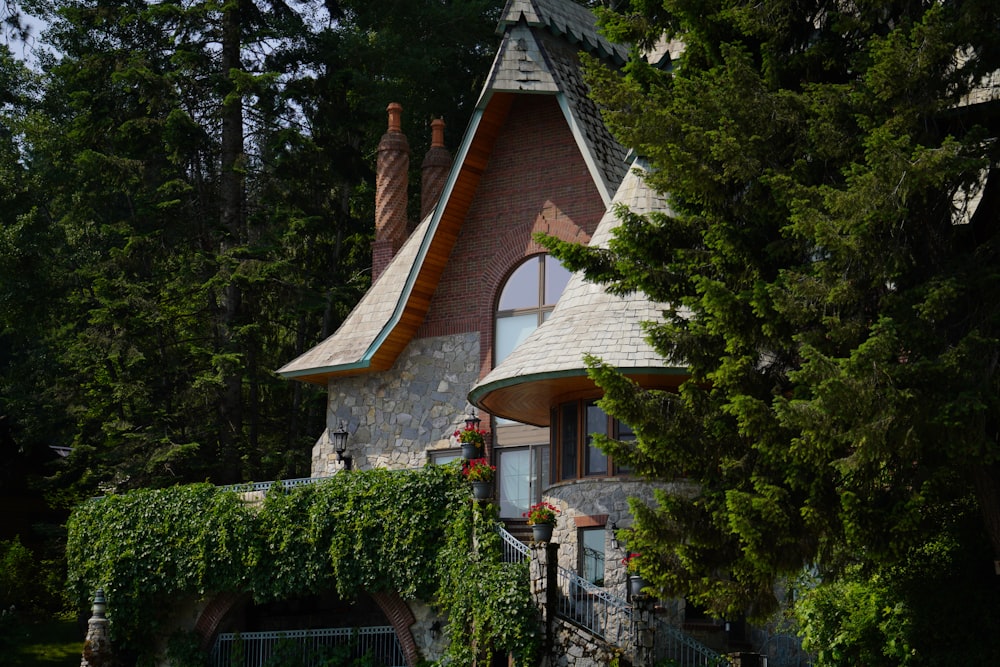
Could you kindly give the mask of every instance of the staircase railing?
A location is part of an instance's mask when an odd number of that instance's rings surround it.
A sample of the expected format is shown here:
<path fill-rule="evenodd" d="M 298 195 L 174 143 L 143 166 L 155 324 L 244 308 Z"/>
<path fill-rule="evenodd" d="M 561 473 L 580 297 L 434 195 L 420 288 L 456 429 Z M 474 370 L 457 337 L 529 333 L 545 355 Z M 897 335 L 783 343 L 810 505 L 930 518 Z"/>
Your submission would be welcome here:
<path fill-rule="evenodd" d="M 627 654 L 633 654 L 636 648 L 637 629 L 632 604 L 566 568 L 557 567 L 557 580 L 560 594 L 555 612 L 557 616 L 585 630 L 592 635 L 620 648 Z M 672 660 L 680 667 L 728 667 L 730 661 L 685 633 L 653 615 L 653 652 L 655 660 Z M 503 562 L 521 562 L 529 557 L 530 549 L 505 529 L 501 523 L 496 527 L 502 539 Z"/>
<path fill-rule="evenodd" d="M 497 529 L 502 541 L 502 562 L 507 563 L 511 563 L 522 562 L 528 559 L 530 551 L 528 546 L 509 533 L 502 523 L 497 523 Z"/>
<path fill-rule="evenodd" d="M 558 582 L 560 593 L 556 614 L 561 617 L 585 629 L 592 634 L 627 651 L 631 651 L 634 636 L 631 605 L 601 587 L 595 585 L 568 569 L 559 566 L 558 571 Z"/>
<path fill-rule="evenodd" d="M 729 667 L 731 663 L 725 657 L 714 651 L 676 627 L 667 623 L 660 618 L 654 616 L 654 658 L 657 662 L 669 660 L 678 665 L 685 667 Z"/>

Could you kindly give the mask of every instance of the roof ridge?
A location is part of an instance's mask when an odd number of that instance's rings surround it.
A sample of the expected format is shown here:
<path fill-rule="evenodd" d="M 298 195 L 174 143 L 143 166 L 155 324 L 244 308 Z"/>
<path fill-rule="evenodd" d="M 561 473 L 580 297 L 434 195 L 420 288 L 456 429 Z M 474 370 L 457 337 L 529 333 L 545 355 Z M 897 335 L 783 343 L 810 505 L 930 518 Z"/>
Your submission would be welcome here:
<path fill-rule="evenodd" d="M 554 35 L 564 38 L 572 44 L 578 45 L 585 51 L 621 65 L 626 62 L 628 55 L 628 46 L 611 42 L 597 31 L 596 18 L 590 9 L 571 0 L 508 0 L 497 28 L 497 34 L 503 34 L 509 26 L 524 20 L 528 26 L 544 28 Z"/>

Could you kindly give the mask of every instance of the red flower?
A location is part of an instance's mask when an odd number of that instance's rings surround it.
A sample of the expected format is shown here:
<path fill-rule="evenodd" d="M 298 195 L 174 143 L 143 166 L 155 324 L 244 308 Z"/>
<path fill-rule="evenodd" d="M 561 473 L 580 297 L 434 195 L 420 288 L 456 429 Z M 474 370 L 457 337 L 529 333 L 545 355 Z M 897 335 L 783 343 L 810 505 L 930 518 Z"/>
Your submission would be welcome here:
<path fill-rule="evenodd" d="M 529 525 L 551 524 L 555 524 L 557 516 L 560 510 L 549 503 L 543 501 L 530 507 L 528 511 L 521 516 L 527 517 Z"/>

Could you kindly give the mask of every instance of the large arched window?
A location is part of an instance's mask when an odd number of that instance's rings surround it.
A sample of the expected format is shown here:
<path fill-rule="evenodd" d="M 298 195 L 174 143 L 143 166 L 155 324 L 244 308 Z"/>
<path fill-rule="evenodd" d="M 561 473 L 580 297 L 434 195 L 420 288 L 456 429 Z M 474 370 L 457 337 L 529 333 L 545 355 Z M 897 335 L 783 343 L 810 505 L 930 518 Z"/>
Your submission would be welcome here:
<path fill-rule="evenodd" d="M 514 270 L 503 287 L 497 307 L 496 319 L 494 364 L 500 363 L 507 355 L 549 316 L 571 275 L 554 257 L 543 254 L 528 258 Z"/>
<path fill-rule="evenodd" d="M 531 332 L 547 319 L 568 282 L 570 274 L 555 258 L 543 254 L 530 257 L 517 266 L 508 278 L 501 291 L 497 306 L 495 325 L 494 365 L 506 358 Z M 546 435 L 537 429 L 497 418 L 495 436 L 499 506 L 503 518 L 520 518 L 530 505 L 540 500 L 541 488 L 549 476 L 549 448 Z"/>

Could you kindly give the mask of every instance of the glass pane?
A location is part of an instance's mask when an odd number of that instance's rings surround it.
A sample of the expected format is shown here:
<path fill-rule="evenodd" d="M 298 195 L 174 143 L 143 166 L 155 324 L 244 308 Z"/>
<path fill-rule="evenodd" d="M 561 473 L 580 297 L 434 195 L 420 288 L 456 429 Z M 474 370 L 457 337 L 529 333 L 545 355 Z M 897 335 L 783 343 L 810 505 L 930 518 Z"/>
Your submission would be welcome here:
<path fill-rule="evenodd" d="M 608 463 L 607 456 L 591 444 L 592 440 L 592 434 L 596 433 L 607 435 L 608 418 L 605 412 L 595 405 L 591 404 L 586 407 L 586 432 L 587 442 L 585 468 L 585 475 L 608 475 Z"/>
<path fill-rule="evenodd" d="M 497 449 L 499 460 L 497 475 L 499 486 L 500 512 L 502 517 L 513 518 L 520 518 L 527 510 L 531 504 L 532 494 L 531 455 L 529 448 L 522 449 Z"/>
<path fill-rule="evenodd" d="M 556 303 L 566 286 L 570 277 L 570 272 L 566 269 L 553 257 L 545 255 L 545 274 L 544 305 L 551 305 Z"/>
<path fill-rule="evenodd" d="M 577 438 L 578 432 L 576 403 L 562 405 L 560 412 L 560 447 L 561 451 L 560 474 L 560 479 L 573 479 L 577 477 L 577 451 L 578 443 Z"/>
<path fill-rule="evenodd" d="M 592 583 L 603 586 L 604 582 L 605 562 L 605 528 L 593 528 L 581 530 L 580 540 L 581 550 L 580 576 Z"/>
<path fill-rule="evenodd" d="M 534 477 L 534 485 L 532 499 L 532 504 L 536 503 L 541 501 L 541 491 L 543 487 L 547 487 L 550 479 L 549 454 L 549 447 L 547 445 L 534 448 L 537 457 L 536 468 L 536 473 Z"/>
<path fill-rule="evenodd" d="M 496 354 L 494 365 L 498 364 L 510 354 L 518 344 L 524 340 L 538 325 L 537 314 L 520 315 L 509 317 L 498 317 L 496 321 L 496 340 L 495 344 Z"/>
<path fill-rule="evenodd" d="M 637 438 L 629 425 L 615 419 L 614 423 L 617 429 L 617 434 L 616 439 L 623 441 L 633 441 Z M 614 462 L 615 474 L 631 474 L 633 468 L 619 463 L 617 459 Z"/>
<path fill-rule="evenodd" d="M 461 454 L 460 450 L 446 450 L 448 451 L 436 452 L 431 452 L 431 463 L 438 465 L 443 465 L 457 459 Z"/>
<path fill-rule="evenodd" d="M 508 279 L 499 298 L 498 310 L 502 311 L 519 308 L 537 308 L 539 304 L 540 259 L 536 258 L 531 258 L 516 269 Z"/>

